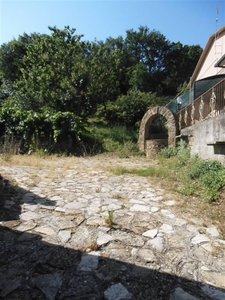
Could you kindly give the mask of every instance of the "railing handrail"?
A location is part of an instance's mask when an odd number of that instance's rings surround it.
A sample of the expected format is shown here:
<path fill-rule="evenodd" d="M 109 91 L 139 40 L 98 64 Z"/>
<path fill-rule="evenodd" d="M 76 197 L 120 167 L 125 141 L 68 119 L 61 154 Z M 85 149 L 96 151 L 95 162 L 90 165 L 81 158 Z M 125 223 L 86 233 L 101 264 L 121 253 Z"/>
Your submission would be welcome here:
<path fill-rule="evenodd" d="M 190 103 L 177 112 L 176 114 L 179 120 L 179 128 L 181 129 L 193 125 L 197 122 L 205 120 L 206 118 L 213 117 L 217 116 L 225 112 L 225 78 L 221 80 Z"/>
<path fill-rule="evenodd" d="M 197 101 L 203 97 L 204 97 L 205 93 L 206 95 L 207 93 L 215 88 L 220 84 L 225 81 L 225 78 L 223 79 L 216 84 L 212 87 L 210 88 L 194 100 L 188 104 L 176 113 L 177 114 L 178 114 L 182 111 L 184 110 L 189 106 L 193 105 L 193 103 L 197 102 Z"/>

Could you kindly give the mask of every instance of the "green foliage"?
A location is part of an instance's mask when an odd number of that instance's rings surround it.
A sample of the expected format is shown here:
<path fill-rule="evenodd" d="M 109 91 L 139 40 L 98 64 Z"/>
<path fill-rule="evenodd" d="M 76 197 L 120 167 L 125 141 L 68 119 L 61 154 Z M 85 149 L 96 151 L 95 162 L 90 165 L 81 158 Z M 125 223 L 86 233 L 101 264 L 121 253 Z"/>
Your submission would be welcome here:
<path fill-rule="evenodd" d="M 108 215 L 106 219 L 105 220 L 106 224 L 111 228 L 113 226 L 114 222 L 114 211 L 112 210 L 108 210 Z"/>
<path fill-rule="evenodd" d="M 162 149 L 159 151 L 158 156 L 161 158 L 170 158 L 176 156 L 177 156 L 178 160 L 180 164 L 185 164 L 185 163 L 190 157 L 190 150 L 187 143 L 184 141 L 180 141 L 177 146 L 178 147 L 166 147 Z"/>
<path fill-rule="evenodd" d="M 115 103 L 117 107 L 117 115 L 118 121 L 124 124 L 128 127 L 134 127 L 138 125 L 139 128 L 139 123 L 141 120 L 143 116 L 150 106 L 154 106 L 158 103 L 160 103 L 160 99 L 156 96 L 156 94 L 151 93 L 147 93 L 141 92 L 137 90 L 130 90 L 127 95 L 123 95 L 119 97 Z"/>
<path fill-rule="evenodd" d="M 112 168 L 111 167 L 111 171 L 115 174 L 118 175 L 129 174 L 133 174 L 145 177 L 151 176 L 152 177 L 162 178 L 166 178 L 169 176 L 170 170 L 166 168 L 163 166 L 158 166 L 157 168 L 154 166 L 149 166 L 145 168 L 141 169 L 137 169 L 135 168 L 131 169 L 118 166 L 120 167 Z"/>
<path fill-rule="evenodd" d="M 125 126 L 114 125 L 116 126 L 110 127 L 102 127 L 100 126 L 92 128 L 92 129 L 91 133 L 94 139 L 100 143 L 101 143 L 102 147 L 102 151 L 117 155 L 122 158 L 129 157 L 133 155 L 137 155 L 140 153 L 139 152 L 137 144 L 137 135 L 136 131 L 132 130 L 128 130 Z"/>
<path fill-rule="evenodd" d="M 48 152 L 48 153 L 56 151 L 72 151 L 73 146 L 71 141 L 75 141 L 81 139 L 82 134 L 85 132 L 84 125 L 80 117 L 71 112 L 63 112 L 59 111 L 57 112 L 46 110 L 40 112 L 20 110 L 16 107 L 3 106 L 0 112 L 0 124 L 4 129 L 5 134 L 17 136 L 23 139 L 23 143 L 22 152 L 26 152 L 29 150 L 38 150 L 42 149 Z M 63 150 L 62 148 L 62 144 L 64 144 Z"/>
<path fill-rule="evenodd" d="M 200 178 L 201 177 L 208 173 L 216 173 L 220 171 L 224 170 L 224 166 L 218 161 L 207 160 L 203 160 L 196 156 L 190 162 L 189 167 L 187 171 L 187 175 L 192 179 Z"/>
<path fill-rule="evenodd" d="M 202 196 L 207 200 L 214 201 L 218 199 L 220 191 L 225 185 L 225 168 L 220 162 L 211 160 L 203 160 L 196 156 L 190 160 L 185 172 L 187 181 L 189 185 L 189 190 L 194 194 L 198 194 Z M 185 190 L 188 191 L 187 186 L 185 186 Z"/>
<path fill-rule="evenodd" d="M 108 124 L 122 124 L 130 128 L 139 128 L 140 123 L 143 116 L 148 109 L 148 108 L 152 106 L 159 105 L 162 100 L 154 94 L 149 92 L 150 93 L 141 92 L 137 90 L 129 90 L 127 95 L 123 95 L 117 98 L 116 102 L 108 102 L 104 105 L 100 105 L 96 113 L 96 118 L 106 120 Z"/>
<path fill-rule="evenodd" d="M 177 155 L 178 151 L 179 150 L 175 147 L 166 147 L 162 149 L 161 149 L 158 154 L 160 157 L 165 158 L 169 158 Z"/>

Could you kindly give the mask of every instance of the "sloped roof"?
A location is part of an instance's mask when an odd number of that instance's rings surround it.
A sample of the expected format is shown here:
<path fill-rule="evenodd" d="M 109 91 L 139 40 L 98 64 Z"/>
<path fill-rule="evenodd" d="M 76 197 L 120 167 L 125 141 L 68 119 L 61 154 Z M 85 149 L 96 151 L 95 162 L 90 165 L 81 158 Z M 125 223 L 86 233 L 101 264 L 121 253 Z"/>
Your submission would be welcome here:
<path fill-rule="evenodd" d="M 225 26 L 224 26 L 220 28 L 220 29 L 210 36 L 205 48 L 202 53 L 196 66 L 191 78 L 191 83 L 194 83 L 201 69 L 201 68 L 205 61 L 210 50 L 213 45 L 215 40 L 215 36 L 218 37 L 222 34 L 225 33 Z"/>

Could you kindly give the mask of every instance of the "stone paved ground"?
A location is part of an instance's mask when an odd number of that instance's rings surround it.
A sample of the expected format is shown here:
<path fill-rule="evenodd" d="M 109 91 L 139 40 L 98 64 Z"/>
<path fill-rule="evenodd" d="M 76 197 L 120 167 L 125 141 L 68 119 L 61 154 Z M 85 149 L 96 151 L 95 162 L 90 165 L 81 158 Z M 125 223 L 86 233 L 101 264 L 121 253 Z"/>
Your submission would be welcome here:
<path fill-rule="evenodd" d="M 0 189 L 0 299 L 21 299 L 25 300 L 36 299 L 62 300 L 77 299 L 106 299 L 110 300 L 129 299 L 168 299 L 172 300 L 225 299 L 225 242 L 221 237 L 218 228 L 212 225 L 204 226 L 204 219 L 194 217 L 188 213 L 181 215 L 176 208 L 179 202 L 161 189 L 151 183 L 151 179 L 130 175 L 114 175 L 109 169 L 116 166 L 141 167 L 148 165 L 148 161 L 144 158 L 134 160 L 99 157 L 92 158 L 70 158 L 69 162 L 64 158 L 50 161 L 46 159 L 44 164 L 35 166 L 0 166 L 0 173 L 3 177 Z"/>

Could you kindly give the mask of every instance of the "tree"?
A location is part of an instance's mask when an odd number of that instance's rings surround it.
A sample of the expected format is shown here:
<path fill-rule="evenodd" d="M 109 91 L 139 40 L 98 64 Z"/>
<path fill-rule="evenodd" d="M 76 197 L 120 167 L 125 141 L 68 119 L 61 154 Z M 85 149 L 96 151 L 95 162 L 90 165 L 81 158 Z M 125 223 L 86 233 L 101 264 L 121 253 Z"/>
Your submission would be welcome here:
<path fill-rule="evenodd" d="M 49 108 L 54 111 L 70 111 L 84 117 L 90 114 L 91 108 L 90 100 L 86 92 L 89 79 L 88 70 L 84 58 L 84 52 L 85 44 L 80 41 L 83 35 L 75 35 L 75 29 L 71 29 L 66 26 L 62 31 L 54 27 L 49 27 L 52 34 L 48 35 L 44 34 L 37 37 L 27 48 L 27 53 L 23 60 L 22 76 L 14 83 L 17 90 L 17 97 L 23 104 L 23 108 L 31 109 L 38 111 L 43 108 Z"/>
<path fill-rule="evenodd" d="M 151 31 L 146 27 L 140 26 L 138 31 L 130 30 L 126 31 L 127 35 L 125 40 L 126 46 L 130 55 L 130 60 L 131 64 L 129 69 L 130 79 L 131 88 L 141 85 L 134 81 L 135 77 L 139 80 L 138 76 L 136 76 L 137 72 L 139 76 L 141 70 L 141 75 L 142 81 L 141 86 L 144 92 L 157 92 L 158 94 L 162 94 L 161 87 L 160 89 L 161 84 L 162 76 L 164 68 L 165 60 L 166 55 L 169 48 L 169 42 L 164 35 L 159 32 L 155 30 Z"/>
<path fill-rule="evenodd" d="M 30 36 L 25 33 L 24 34 L 19 36 L 17 40 L 15 39 L 7 43 L 4 43 L 0 48 L 0 71 L 3 78 L 7 81 L 11 83 L 15 82 L 17 80 L 22 76 L 21 69 L 23 66 L 23 59 L 24 57 L 27 53 L 27 46 L 35 40 L 39 35 L 40 34 L 34 33 L 30 35 Z"/>
<path fill-rule="evenodd" d="M 165 65 L 164 74 L 165 74 L 163 82 L 164 86 L 165 86 L 164 93 L 168 95 L 175 95 L 179 87 L 185 83 L 185 82 L 189 82 L 190 78 L 199 59 L 202 52 L 202 48 L 198 45 L 193 46 L 183 45 L 179 42 L 175 43 L 171 43 L 165 59 Z"/>

